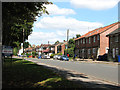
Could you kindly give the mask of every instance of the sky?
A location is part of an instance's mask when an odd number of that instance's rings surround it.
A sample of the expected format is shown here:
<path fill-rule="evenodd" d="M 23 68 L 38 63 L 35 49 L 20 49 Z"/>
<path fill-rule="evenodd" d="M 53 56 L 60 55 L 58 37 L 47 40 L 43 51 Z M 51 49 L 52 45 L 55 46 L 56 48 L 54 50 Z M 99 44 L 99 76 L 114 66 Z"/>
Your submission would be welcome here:
<path fill-rule="evenodd" d="M 40 17 L 36 17 L 37 19 L 38 20 L 34 22 L 33 26 L 33 30 L 32 34 L 28 37 L 28 41 L 31 45 L 36 44 L 34 45 L 48 44 L 48 40 L 50 44 L 54 44 L 57 40 L 61 42 L 63 42 L 63 40 L 67 40 L 67 31 L 69 28 L 69 39 L 77 36 L 75 35 L 78 34 L 82 35 L 90 31 L 100 27 L 103 27 L 116 22 L 118 21 L 118 4 L 119 0 L 48 0 L 54 3 L 51 5 L 45 5 L 49 14 L 50 15 L 44 14 Z"/>

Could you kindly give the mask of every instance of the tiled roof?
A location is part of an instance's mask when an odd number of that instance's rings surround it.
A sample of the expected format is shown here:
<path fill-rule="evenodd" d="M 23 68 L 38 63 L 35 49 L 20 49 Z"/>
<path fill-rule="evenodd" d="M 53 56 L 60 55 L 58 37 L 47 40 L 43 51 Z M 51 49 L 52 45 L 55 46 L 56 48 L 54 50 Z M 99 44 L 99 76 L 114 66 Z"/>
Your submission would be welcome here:
<path fill-rule="evenodd" d="M 120 28 L 117 29 L 109 34 L 105 36 L 107 36 L 115 34 L 120 33 Z"/>
<path fill-rule="evenodd" d="M 110 25 L 103 27 L 98 28 L 94 30 L 90 31 L 87 33 L 78 38 L 74 39 L 77 40 L 82 38 L 89 37 L 95 35 L 96 35 L 105 31 L 115 25 L 119 23 L 120 22 L 115 22 L 117 23 L 114 23 Z"/>
<path fill-rule="evenodd" d="M 47 50 L 43 50 L 42 52 L 49 52 L 49 49 L 45 49 Z"/>

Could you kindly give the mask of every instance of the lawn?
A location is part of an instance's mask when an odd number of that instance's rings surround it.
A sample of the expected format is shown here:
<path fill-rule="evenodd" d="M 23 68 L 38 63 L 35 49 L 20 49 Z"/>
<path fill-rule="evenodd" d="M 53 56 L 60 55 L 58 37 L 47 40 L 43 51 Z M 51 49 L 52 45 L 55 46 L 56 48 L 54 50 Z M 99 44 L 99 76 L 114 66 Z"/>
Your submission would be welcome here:
<path fill-rule="evenodd" d="M 84 86 L 79 84 L 77 84 L 64 78 L 50 70 L 40 65 L 38 65 L 32 62 L 25 60 L 19 59 L 15 59 L 15 58 L 11 60 L 12 59 L 6 58 L 3 64 L 3 71 L 2 75 L 3 79 L 2 84 L 3 84 L 2 88 L 4 89 L 5 88 L 84 88 Z"/>

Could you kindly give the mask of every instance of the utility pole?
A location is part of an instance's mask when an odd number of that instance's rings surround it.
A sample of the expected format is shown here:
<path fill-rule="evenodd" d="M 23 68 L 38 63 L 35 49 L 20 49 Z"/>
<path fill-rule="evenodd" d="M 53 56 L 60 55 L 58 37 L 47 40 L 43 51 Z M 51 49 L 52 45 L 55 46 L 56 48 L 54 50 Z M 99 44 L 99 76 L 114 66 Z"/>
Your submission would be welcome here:
<path fill-rule="evenodd" d="M 23 29 L 23 61 L 24 59 L 24 27 Z"/>
<path fill-rule="evenodd" d="M 69 33 L 69 28 L 67 31 L 67 55 L 68 53 L 68 45 Z"/>

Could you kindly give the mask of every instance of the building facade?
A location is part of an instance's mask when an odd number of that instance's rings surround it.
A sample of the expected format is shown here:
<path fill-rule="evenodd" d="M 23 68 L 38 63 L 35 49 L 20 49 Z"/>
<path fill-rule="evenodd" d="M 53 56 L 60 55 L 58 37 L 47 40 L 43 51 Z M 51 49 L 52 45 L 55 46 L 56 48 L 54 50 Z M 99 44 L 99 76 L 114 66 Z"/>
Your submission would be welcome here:
<path fill-rule="evenodd" d="M 109 50 L 108 59 L 114 61 L 116 61 L 118 57 L 119 54 L 120 56 L 120 28 L 118 29 L 117 29 L 106 36 L 109 38 Z"/>
<path fill-rule="evenodd" d="M 83 58 L 93 58 L 97 59 L 98 57 L 98 56 L 107 54 L 108 53 L 109 45 L 109 39 L 105 36 L 110 33 L 119 27 L 118 26 L 119 23 L 117 22 L 118 23 L 114 23 L 110 25 L 103 27 L 98 28 L 94 30 L 90 31 L 87 33 L 78 38 L 75 39 L 75 53 L 78 57 Z"/>

